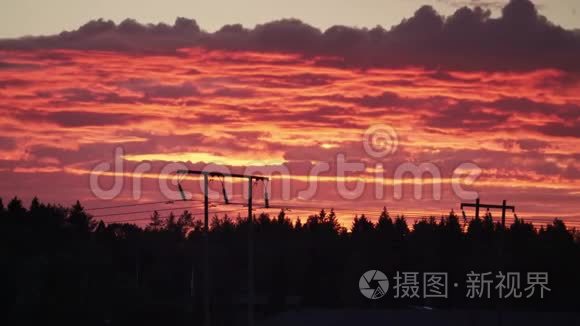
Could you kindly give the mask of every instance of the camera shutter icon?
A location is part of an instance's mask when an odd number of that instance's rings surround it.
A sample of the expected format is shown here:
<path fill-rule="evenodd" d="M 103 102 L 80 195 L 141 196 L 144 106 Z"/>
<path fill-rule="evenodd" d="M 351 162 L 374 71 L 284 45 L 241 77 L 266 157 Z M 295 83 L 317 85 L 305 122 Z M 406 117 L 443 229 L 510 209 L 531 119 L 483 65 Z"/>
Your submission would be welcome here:
<path fill-rule="evenodd" d="M 387 292 L 389 288 L 389 282 L 387 276 L 383 272 L 376 270 L 369 270 L 362 275 L 359 280 L 359 287 L 361 294 L 367 298 L 372 300 L 376 300 L 382 298 Z"/>

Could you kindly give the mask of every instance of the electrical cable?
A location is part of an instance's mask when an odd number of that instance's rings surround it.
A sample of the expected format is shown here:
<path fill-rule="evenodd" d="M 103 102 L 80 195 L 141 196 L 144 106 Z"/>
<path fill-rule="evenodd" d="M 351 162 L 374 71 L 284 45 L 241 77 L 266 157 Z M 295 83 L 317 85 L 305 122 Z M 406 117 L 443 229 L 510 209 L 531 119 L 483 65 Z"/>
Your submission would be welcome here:
<path fill-rule="evenodd" d="M 109 209 L 121 208 L 139 206 L 149 205 L 160 204 L 174 204 L 176 200 L 163 200 L 165 201 L 148 202 L 142 203 L 128 204 L 112 206 L 103 207 L 87 208 L 83 209 L 86 211 L 91 211 Z M 185 200 L 186 201 L 195 201 L 197 200 L 193 200 L 189 199 L 191 200 Z M 183 201 L 183 200 L 179 200 L 179 201 Z"/>

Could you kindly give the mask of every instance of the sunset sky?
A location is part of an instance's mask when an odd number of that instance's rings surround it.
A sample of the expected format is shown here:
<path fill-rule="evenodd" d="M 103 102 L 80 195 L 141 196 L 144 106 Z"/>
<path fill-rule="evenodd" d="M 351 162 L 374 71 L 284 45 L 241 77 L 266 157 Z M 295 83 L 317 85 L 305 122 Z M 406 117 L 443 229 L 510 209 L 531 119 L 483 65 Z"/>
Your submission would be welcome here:
<path fill-rule="evenodd" d="M 320 207 L 336 207 L 360 213 L 386 206 L 394 212 L 415 216 L 458 210 L 461 200 L 451 190 L 448 180 L 461 163 L 475 163 L 483 173 L 469 189 L 478 191 L 484 203 L 500 204 L 503 199 L 516 206 L 519 216 L 539 221 L 560 216 L 572 225 L 580 225 L 580 25 L 578 1 L 526 1 L 370 1 L 295 1 L 276 6 L 274 1 L 214 2 L 206 7 L 194 1 L 162 1 L 163 8 L 136 2 L 89 1 L 57 2 L 7 1 L 0 15 L 0 94 L 0 196 L 6 202 L 15 195 L 29 201 L 35 194 L 42 200 L 68 205 L 77 199 L 93 207 L 135 202 L 131 197 L 132 183 L 130 172 L 142 161 L 152 162 L 152 169 L 145 174 L 142 201 L 163 199 L 155 177 L 167 162 L 184 161 L 190 168 L 202 168 L 205 163 L 228 163 L 236 173 L 246 164 L 267 172 L 283 165 L 291 172 L 292 196 L 286 202 L 281 199 L 279 178 L 272 181 L 272 204 Z M 427 189 L 424 199 L 414 199 L 411 184 L 406 185 L 403 199 L 393 199 L 393 178 L 396 167 L 405 162 L 436 164 L 443 178 L 443 198 L 434 200 Z M 126 182 L 121 195 L 113 200 L 97 199 L 89 186 L 89 172 L 99 163 L 112 162 L 116 148 L 123 147 Z M 337 195 L 335 164 L 339 152 L 350 162 L 363 162 L 368 169 L 350 175 L 350 183 L 366 181 L 368 190 L 359 200 L 346 200 Z M 396 152 L 379 159 L 365 153 L 362 141 L 365 130 L 375 124 L 389 125 L 397 132 L 398 144 Z M 329 162 L 332 168 L 322 175 L 315 198 L 304 200 L 297 197 L 307 186 L 307 174 L 317 162 Z M 384 199 L 374 199 L 373 167 L 378 163 L 384 164 Z M 112 175 L 102 176 L 103 186 L 112 182 Z M 188 183 L 191 192 L 200 193 L 194 182 Z M 355 213 L 340 216 L 345 222 Z M 242 195 L 238 186 L 232 197 Z"/>

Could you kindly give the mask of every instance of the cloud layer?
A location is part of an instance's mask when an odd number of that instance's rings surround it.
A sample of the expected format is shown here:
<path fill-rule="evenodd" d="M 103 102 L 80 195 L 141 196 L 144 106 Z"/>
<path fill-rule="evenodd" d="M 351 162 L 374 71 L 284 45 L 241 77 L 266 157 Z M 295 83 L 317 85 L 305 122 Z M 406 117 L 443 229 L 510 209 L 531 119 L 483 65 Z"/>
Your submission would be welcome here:
<path fill-rule="evenodd" d="M 532 2 L 528 0 L 513 0 L 504 6 L 500 18 L 492 18 L 488 9 L 461 7 L 450 17 L 443 17 L 431 7 L 425 6 L 417 10 L 413 16 L 387 30 L 379 26 L 371 29 L 334 26 L 323 31 L 295 19 L 288 19 L 270 22 L 249 29 L 239 25 L 226 25 L 214 33 L 204 32 L 192 19 L 178 18 L 173 26 L 162 24 L 143 25 L 129 18 L 119 24 L 101 19 L 89 22 L 76 30 L 62 33 L 58 35 L 1 40 L 0 49 L 68 49 L 120 51 L 134 53 L 175 53 L 180 48 L 201 46 L 210 49 L 245 51 L 267 51 L 299 54 L 316 60 L 321 65 L 346 66 L 363 68 L 374 67 L 416 67 L 461 70 L 513 71 L 552 68 L 576 71 L 580 70 L 580 33 L 556 26 L 540 14 Z M 323 60 L 317 60 L 319 56 L 328 57 Z"/>
<path fill-rule="evenodd" d="M 331 164 L 313 202 L 323 206 L 392 207 L 440 213 L 456 207 L 460 199 L 452 194 L 447 183 L 442 201 L 414 200 L 410 187 L 402 201 L 393 201 L 392 187 L 385 186 L 386 199 L 377 201 L 370 192 L 355 204 L 339 198 L 335 187 L 337 154 L 344 154 L 349 161 L 364 162 L 369 169 L 351 174 L 355 180 L 372 178 L 376 162 L 384 165 L 386 182 L 392 184 L 395 169 L 402 163 L 432 163 L 440 167 L 443 177 L 449 177 L 458 165 L 469 161 L 483 168 L 483 175 L 472 188 L 478 190 L 486 201 L 511 200 L 525 216 L 572 216 L 579 222 L 577 197 L 580 192 L 580 75 L 577 70 L 578 60 L 568 60 L 578 52 L 578 36 L 547 23 L 526 0 L 511 1 L 500 19 L 492 19 L 481 9 L 462 9 L 444 20 L 426 6 L 390 31 L 336 27 L 323 32 L 296 21 L 278 21 L 249 30 L 232 25 L 212 34 L 202 32 L 193 21 L 179 19 L 174 26 L 145 26 L 129 21 L 118 25 L 102 21 L 91 22 L 78 30 L 54 36 L 0 41 L 0 197 L 40 195 L 43 199 L 63 202 L 96 200 L 88 186 L 88 172 L 99 163 L 112 162 L 115 149 L 122 146 L 126 156 L 125 165 L 130 172 L 141 159 L 152 163 L 151 175 L 176 158 L 197 169 L 210 160 L 222 160 L 240 165 L 260 161 L 266 170 L 282 165 L 292 173 L 293 201 L 299 201 L 298 192 L 306 188 L 307 174 L 318 161 Z M 361 140 L 367 127 L 382 123 L 394 127 L 400 140 L 397 152 L 378 161 L 365 153 Z M 155 182 L 146 178 L 146 200 L 160 197 Z M 132 183 L 127 182 L 125 196 L 129 196 Z M 273 202 L 281 193 L 273 190 Z"/>

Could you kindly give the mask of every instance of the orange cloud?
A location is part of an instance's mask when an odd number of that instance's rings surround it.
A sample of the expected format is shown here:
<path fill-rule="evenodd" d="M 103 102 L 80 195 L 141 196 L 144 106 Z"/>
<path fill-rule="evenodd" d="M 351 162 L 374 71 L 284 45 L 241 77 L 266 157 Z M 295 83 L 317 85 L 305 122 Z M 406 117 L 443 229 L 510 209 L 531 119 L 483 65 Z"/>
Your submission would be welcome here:
<path fill-rule="evenodd" d="M 580 103 L 578 75 L 570 71 L 546 69 L 523 72 L 503 72 L 431 70 L 420 68 L 376 68 L 363 70 L 319 65 L 317 60 L 293 54 L 258 52 L 234 52 L 190 48 L 180 50 L 178 55 L 139 55 L 102 51 L 66 50 L 2 51 L 0 57 L 6 64 L 0 67 L 0 152 L 1 196 L 12 196 L 15 191 L 25 193 L 31 190 L 55 199 L 43 185 L 55 178 L 66 184 L 76 182 L 75 191 L 61 193 L 61 201 L 82 192 L 90 199 L 90 193 L 79 190 L 88 187 L 86 175 L 98 162 L 111 162 L 114 149 L 119 145 L 125 149 L 126 163 L 132 166 L 142 161 L 152 161 L 156 167 L 166 161 L 187 161 L 194 165 L 227 160 L 228 165 L 248 165 L 256 160 L 266 160 L 268 164 L 287 166 L 297 189 L 306 187 L 308 172 L 314 162 L 329 161 L 332 170 L 321 177 L 323 185 L 315 200 L 353 208 L 362 204 L 342 202 L 331 187 L 340 177 L 333 176 L 337 154 L 345 154 L 349 161 L 363 162 L 372 168 L 378 162 L 364 152 L 361 140 L 365 129 L 374 124 L 390 124 L 398 132 L 399 151 L 381 161 L 387 173 L 384 182 L 390 185 L 397 165 L 406 162 L 431 162 L 441 168 L 446 185 L 454 168 L 464 162 L 475 162 L 485 172 L 473 186 L 485 195 L 512 198 L 535 214 L 549 214 L 534 204 L 538 191 L 553 194 L 554 212 L 568 215 L 579 207 L 570 195 L 580 191 L 579 155 Z M 422 211 L 455 208 L 458 198 L 452 196 L 439 203 L 408 201 L 397 203 L 389 199 L 389 205 L 419 207 Z M 368 180 L 371 169 L 342 178 L 347 181 Z M 384 202 L 373 202 L 371 193 L 360 200 L 372 207 L 382 207 Z"/>

